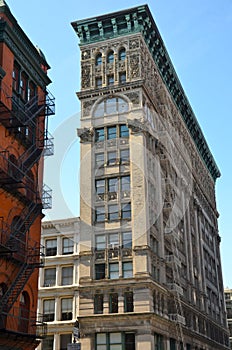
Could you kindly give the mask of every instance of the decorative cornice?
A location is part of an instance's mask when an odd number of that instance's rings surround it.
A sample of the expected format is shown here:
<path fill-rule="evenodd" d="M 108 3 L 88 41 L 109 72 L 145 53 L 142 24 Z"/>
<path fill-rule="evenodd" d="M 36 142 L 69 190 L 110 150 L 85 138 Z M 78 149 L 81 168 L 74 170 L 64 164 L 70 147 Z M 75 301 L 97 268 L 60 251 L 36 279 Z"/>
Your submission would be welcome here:
<path fill-rule="evenodd" d="M 95 43 L 102 41 L 136 33 L 141 33 L 152 56 L 155 62 L 163 81 L 178 109 L 198 150 L 200 155 L 209 171 L 214 181 L 220 176 L 220 172 L 218 168 L 193 111 L 177 75 L 155 22 L 147 5 L 145 5 L 96 17 L 73 22 L 71 23 L 76 33 L 80 39 L 80 46 Z"/>

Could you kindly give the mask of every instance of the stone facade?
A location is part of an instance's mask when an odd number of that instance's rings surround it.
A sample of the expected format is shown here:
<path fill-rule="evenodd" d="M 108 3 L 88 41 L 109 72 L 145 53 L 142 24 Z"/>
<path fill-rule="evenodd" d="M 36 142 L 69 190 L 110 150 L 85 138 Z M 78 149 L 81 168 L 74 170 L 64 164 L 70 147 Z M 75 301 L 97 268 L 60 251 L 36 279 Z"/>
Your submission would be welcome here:
<path fill-rule="evenodd" d="M 117 349 L 132 350 L 171 349 L 228 349 L 228 333 L 227 329 L 220 256 L 220 238 L 218 233 L 215 194 L 215 182 L 220 173 L 178 79 L 148 7 L 142 6 L 101 17 L 72 23 L 74 29 L 80 38 L 82 79 L 78 96 L 81 102 L 81 127 L 78 131 L 81 144 L 80 197 L 79 316 L 82 350 Z"/>

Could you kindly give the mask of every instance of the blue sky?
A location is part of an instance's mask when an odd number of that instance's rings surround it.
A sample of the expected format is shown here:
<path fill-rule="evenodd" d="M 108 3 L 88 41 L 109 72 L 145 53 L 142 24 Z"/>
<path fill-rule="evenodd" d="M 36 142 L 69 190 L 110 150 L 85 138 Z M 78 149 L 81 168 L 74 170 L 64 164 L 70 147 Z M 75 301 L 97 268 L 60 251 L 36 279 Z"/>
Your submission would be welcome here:
<path fill-rule="evenodd" d="M 219 230 L 222 238 L 221 247 L 224 281 L 224 286 L 232 287 L 231 257 L 232 235 L 232 230 L 230 226 L 230 203 L 232 196 L 231 175 L 232 167 L 231 162 L 232 138 L 230 134 L 232 127 L 231 108 L 232 48 L 231 44 L 232 22 L 232 0 L 197 0 L 193 1 L 185 0 L 147 1 L 162 36 L 177 73 L 203 131 L 210 148 L 223 176 L 217 180 L 216 191 L 218 210 L 220 214 L 219 223 Z M 53 82 L 49 88 L 56 98 L 56 115 L 51 117 L 49 122 L 50 130 L 55 136 L 55 156 L 46 160 L 45 175 L 45 181 L 54 191 L 53 209 L 47 213 L 47 219 L 62 218 L 79 215 L 79 189 L 78 185 L 79 161 L 79 149 L 76 135 L 80 106 L 75 93 L 80 88 L 80 72 L 78 39 L 70 24 L 73 21 L 146 3 L 129 0 L 113 2 L 109 1 L 98 1 L 86 0 L 82 2 L 75 0 L 67 0 L 59 3 L 55 0 L 41 1 L 22 0 L 24 1 L 8 0 L 7 2 L 12 12 L 33 43 L 42 49 L 51 67 L 49 75 Z"/>

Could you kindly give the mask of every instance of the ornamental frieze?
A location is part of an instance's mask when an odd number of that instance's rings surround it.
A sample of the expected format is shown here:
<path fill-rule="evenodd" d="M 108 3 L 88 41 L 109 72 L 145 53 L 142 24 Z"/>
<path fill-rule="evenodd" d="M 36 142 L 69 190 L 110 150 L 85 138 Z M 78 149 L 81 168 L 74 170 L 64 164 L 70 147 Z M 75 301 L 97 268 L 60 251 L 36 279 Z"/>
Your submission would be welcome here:
<path fill-rule="evenodd" d="M 82 60 L 86 60 L 91 58 L 91 51 L 89 50 L 86 50 L 82 51 L 82 56 L 81 54 Z"/>
<path fill-rule="evenodd" d="M 140 96 L 139 92 L 132 92 L 128 93 L 125 93 L 125 94 L 130 100 L 133 104 L 134 105 L 139 105 L 140 103 Z"/>
<path fill-rule="evenodd" d="M 81 73 L 82 71 L 81 77 L 82 87 L 83 89 L 90 88 L 90 82 L 91 70 L 89 65 L 82 65 Z"/>
<path fill-rule="evenodd" d="M 130 77 L 133 79 L 140 77 L 140 64 L 139 55 L 137 54 L 132 54 L 130 57 Z"/>

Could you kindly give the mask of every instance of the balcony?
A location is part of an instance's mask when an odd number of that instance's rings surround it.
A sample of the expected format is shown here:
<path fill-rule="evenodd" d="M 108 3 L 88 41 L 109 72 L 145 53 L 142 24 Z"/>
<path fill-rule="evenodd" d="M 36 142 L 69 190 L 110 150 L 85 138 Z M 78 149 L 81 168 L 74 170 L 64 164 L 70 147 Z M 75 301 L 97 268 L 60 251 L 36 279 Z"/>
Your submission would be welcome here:
<path fill-rule="evenodd" d="M 186 324 L 185 319 L 186 318 L 178 314 L 169 314 L 169 318 L 172 322 L 173 321 L 177 323 L 181 323 L 180 324 L 184 325 Z"/>
<path fill-rule="evenodd" d="M 178 285 L 179 284 L 173 283 L 168 283 L 167 286 L 170 291 L 174 293 L 176 293 L 182 296 L 183 296 L 183 288 Z"/>

